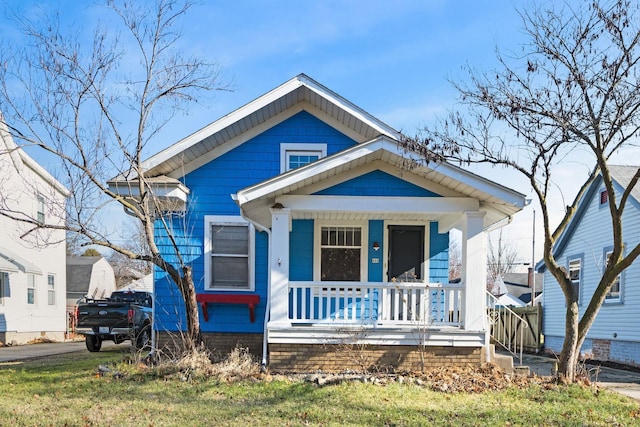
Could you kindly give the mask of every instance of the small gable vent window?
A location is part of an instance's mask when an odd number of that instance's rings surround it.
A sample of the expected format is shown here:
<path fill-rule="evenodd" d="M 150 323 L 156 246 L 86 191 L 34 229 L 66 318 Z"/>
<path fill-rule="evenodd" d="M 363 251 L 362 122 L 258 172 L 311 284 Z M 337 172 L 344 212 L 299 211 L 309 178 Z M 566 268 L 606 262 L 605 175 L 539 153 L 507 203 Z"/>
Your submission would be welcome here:
<path fill-rule="evenodd" d="M 608 194 L 606 190 L 602 190 L 600 193 L 600 205 L 604 205 L 608 204 L 609 200 L 608 198 Z"/>
<path fill-rule="evenodd" d="M 326 144 L 316 143 L 296 144 L 286 143 L 281 144 L 281 155 L 280 168 L 281 172 L 284 172 L 295 169 L 318 160 L 326 156 L 327 152 Z"/>

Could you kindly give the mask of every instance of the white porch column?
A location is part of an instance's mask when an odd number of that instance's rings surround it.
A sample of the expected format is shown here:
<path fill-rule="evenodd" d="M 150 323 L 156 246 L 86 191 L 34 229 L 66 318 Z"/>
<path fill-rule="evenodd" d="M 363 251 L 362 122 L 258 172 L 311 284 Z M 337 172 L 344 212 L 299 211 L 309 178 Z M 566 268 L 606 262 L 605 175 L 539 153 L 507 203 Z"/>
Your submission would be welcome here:
<path fill-rule="evenodd" d="M 487 245 L 483 219 L 486 213 L 480 212 L 467 212 L 463 215 L 462 238 L 462 267 L 461 280 L 465 284 L 464 315 L 464 330 L 484 331 L 486 327 L 485 299 L 487 258 Z"/>
<path fill-rule="evenodd" d="M 290 209 L 282 208 L 273 208 L 270 210 L 272 215 L 271 252 L 271 257 L 269 264 L 271 270 L 270 303 L 270 323 L 285 323 L 288 319 L 288 294 L 289 272 L 289 255 Z"/>

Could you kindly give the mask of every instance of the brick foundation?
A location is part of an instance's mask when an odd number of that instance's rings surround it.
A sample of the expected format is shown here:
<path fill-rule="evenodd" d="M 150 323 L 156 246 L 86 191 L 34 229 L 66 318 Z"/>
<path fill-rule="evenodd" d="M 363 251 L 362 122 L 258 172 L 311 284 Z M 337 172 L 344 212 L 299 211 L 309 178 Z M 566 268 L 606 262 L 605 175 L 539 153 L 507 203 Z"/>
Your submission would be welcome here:
<path fill-rule="evenodd" d="M 592 358 L 598 360 L 609 360 L 610 358 L 611 340 L 593 339 L 592 342 Z"/>
<path fill-rule="evenodd" d="M 484 348 L 472 347 L 428 347 L 421 351 L 417 346 L 354 345 L 340 344 L 332 345 L 310 344 L 273 344 L 269 345 L 269 370 L 281 372 L 312 372 L 320 370 L 326 372 L 339 372 L 347 370 L 362 371 L 406 371 L 419 372 L 425 369 L 456 366 L 480 366 L 485 360 Z M 250 353 L 258 359 L 262 357 L 262 334 L 203 333 L 206 345 L 216 357 L 222 357 L 228 354 L 236 347 L 249 348 Z M 158 348 L 164 353 L 179 352 L 181 340 L 173 333 L 160 333 L 157 340 Z"/>
<path fill-rule="evenodd" d="M 480 366 L 484 359 L 483 348 L 449 347 L 428 347 L 421 352 L 416 346 L 348 345 L 279 344 L 278 344 L 269 344 L 269 368 L 274 371 L 293 372 L 310 372 L 321 370 L 327 372 L 337 372 L 349 369 L 357 371 L 407 371 L 420 372 L 423 368 L 424 359 L 424 369 L 457 366 Z"/>

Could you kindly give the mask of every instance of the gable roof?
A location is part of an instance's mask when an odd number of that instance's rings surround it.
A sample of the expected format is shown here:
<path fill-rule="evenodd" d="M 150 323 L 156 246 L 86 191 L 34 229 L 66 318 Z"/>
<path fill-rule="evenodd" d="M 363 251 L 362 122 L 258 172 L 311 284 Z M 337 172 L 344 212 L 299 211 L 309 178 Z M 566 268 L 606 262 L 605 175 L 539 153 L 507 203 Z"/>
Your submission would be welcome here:
<path fill-rule="evenodd" d="M 178 178 L 194 170 L 236 147 L 261 132 L 303 110 L 339 129 L 345 134 L 358 142 L 365 142 L 379 135 L 386 135 L 397 139 L 401 134 L 394 129 L 304 74 L 299 75 L 227 115 L 217 120 L 147 159 L 143 164 L 143 168 L 150 177 L 165 175 L 172 178 Z M 121 179 L 134 177 L 118 177 Z"/>
<path fill-rule="evenodd" d="M 431 186 L 435 193 L 452 198 L 460 198 L 460 204 L 468 203 L 469 199 L 476 199 L 478 203 L 466 210 L 481 210 L 486 212 L 484 223 L 486 227 L 513 215 L 525 206 L 526 200 L 524 195 L 446 162 L 425 162 L 419 154 L 403 150 L 394 139 L 386 136 L 380 136 L 371 140 L 299 168 L 282 174 L 239 191 L 234 197 L 245 215 L 259 223 L 265 225 L 271 223 L 268 208 L 274 204 L 278 197 L 290 194 L 309 194 L 319 191 L 329 178 L 335 178 L 340 176 L 351 177 L 350 172 L 378 169 L 396 174 L 401 171 L 405 180 L 410 175 Z M 439 212 L 418 211 L 420 212 L 407 212 L 407 219 L 424 218 L 424 215 L 433 215 Z M 375 212 L 377 219 L 382 212 Z M 432 216 L 432 220 L 440 220 Z"/>
<path fill-rule="evenodd" d="M 591 201 L 602 185 L 602 176 L 600 173 L 593 181 L 579 202 L 578 207 L 573 217 L 570 221 L 565 230 L 556 242 L 552 250 L 555 258 L 560 256 L 563 252 L 585 214 Z M 624 189 L 628 186 L 631 180 L 640 167 L 628 165 L 608 165 L 609 171 L 615 186 L 616 184 Z M 640 185 L 636 185 L 630 193 L 630 198 L 628 202 L 640 203 Z M 541 273 L 547 269 L 543 259 L 535 265 L 535 270 Z"/>
<path fill-rule="evenodd" d="M 76 256 L 72 257 L 67 257 L 66 262 L 67 293 L 74 292 L 87 293 L 89 289 L 91 277 L 94 265 L 104 257 L 101 256 Z"/>
<path fill-rule="evenodd" d="M 8 153 L 12 161 L 15 168 L 20 174 L 26 166 L 39 176 L 53 188 L 65 197 L 67 197 L 71 194 L 70 191 L 27 154 L 21 147 L 17 146 L 10 133 L 1 113 L 0 114 L 0 145 L 4 147 L 0 151 Z"/>

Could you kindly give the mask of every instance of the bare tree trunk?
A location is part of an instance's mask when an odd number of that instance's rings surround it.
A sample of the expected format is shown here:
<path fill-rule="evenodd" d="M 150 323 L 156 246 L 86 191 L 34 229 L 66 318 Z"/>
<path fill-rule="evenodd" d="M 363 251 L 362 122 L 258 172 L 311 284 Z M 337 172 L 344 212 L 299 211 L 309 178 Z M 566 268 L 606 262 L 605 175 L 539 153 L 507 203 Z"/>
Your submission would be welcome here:
<path fill-rule="evenodd" d="M 558 373 L 563 382 L 572 383 L 575 379 L 576 370 L 580 352 L 582 341 L 579 337 L 578 329 L 579 317 L 578 305 L 577 301 L 572 301 L 567 307 L 565 319 L 565 337 L 558 364 Z"/>
<path fill-rule="evenodd" d="M 192 351 L 198 348 L 203 343 L 199 320 L 198 306 L 197 304 L 195 286 L 193 282 L 192 269 L 188 265 L 183 268 L 183 290 L 182 292 L 185 303 L 185 307 L 187 322 L 187 331 L 188 333 L 187 342 L 190 347 L 188 350 Z"/>
<path fill-rule="evenodd" d="M 187 323 L 187 333 L 183 341 L 185 351 L 189 353 L 197 349 L 203 342 L 200 326 L 198 307 L 196 297 L 195 284 L 194 286 L 191 267 L 185 265 L 182 269 L 182 277 L 177 270 L 169 268 L 169 273 L 172 279 L 177 285 L 185 303 L 185 311 Z"/>

